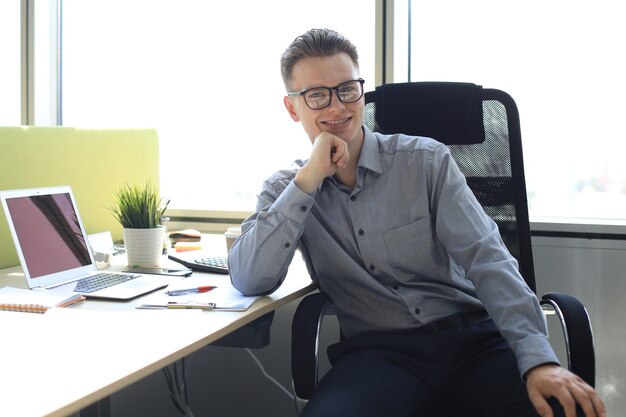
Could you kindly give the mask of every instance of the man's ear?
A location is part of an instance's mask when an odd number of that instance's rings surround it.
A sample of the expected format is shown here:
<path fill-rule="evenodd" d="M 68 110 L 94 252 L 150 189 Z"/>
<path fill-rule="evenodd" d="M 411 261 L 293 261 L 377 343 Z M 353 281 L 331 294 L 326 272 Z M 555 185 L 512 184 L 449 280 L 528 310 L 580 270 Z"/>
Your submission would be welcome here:
<path fill-rule="evenodd" d="M 284 97 L 283 101 L 286 108 L 293 121 L 298 122 L 301 120 L 297 114 L 294 103 L 292 101 L 288 96 L 284 96 Z"/>

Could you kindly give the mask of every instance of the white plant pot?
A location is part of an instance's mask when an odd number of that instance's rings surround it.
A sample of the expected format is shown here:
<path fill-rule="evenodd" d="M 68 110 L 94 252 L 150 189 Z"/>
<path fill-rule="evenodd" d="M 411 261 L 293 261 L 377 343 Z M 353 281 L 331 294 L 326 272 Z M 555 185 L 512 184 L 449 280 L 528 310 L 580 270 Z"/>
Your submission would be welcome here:
<path fill-rule="evenodd" d="M 128 260 L 128 266 L 132 267 L 136 266 L 147 267 L 157 267 L 161 265 L 164 244 L 165 230 L 165 226 L 159 226 L 158 228 L 144 229 L 123 228 L 123 237 Z"/>

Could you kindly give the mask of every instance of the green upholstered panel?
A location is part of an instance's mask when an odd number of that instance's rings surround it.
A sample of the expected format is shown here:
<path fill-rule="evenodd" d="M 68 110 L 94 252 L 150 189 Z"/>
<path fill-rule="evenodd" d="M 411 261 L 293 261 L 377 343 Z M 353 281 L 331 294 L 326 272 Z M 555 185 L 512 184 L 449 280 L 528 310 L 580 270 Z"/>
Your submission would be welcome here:
<path fill-rule="evenodd" d="M 159 150 L 157 132 L 153 129 L 108 129 L 96 130 L 61 127 L 0 127 L 0 190 L 66 185 L 72 187 L 87 233 L 111 231 L 115 241 L 122 238 L 122 229 L 107 209 L 115 192 L 124 182 L 141 183 L 150 180 L 155 186 L 159 186 Z M 3 211 L 0 207 L 0 268 L 18 265 L 19 263 Z"/>

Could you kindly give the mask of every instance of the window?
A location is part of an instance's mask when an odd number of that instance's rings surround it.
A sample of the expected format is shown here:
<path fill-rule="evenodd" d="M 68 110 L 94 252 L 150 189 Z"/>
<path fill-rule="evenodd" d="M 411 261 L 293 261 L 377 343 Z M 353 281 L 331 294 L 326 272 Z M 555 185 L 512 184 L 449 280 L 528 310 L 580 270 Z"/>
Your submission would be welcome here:
<path fill-rule="evenodd" d="M 59 79 L 60 52 L 59 43 L 59 11 L 60 0 L 45 0 L 41 1 L 32 1 L 34 25 L 33 31 L 34 41 L 34 78 L 31 84 L 31 97 L 34 101 L 30 106 L 35 112 L 29 116 L 36 126 L 53 126 L 59 124 L 61 119 L 59 115 L 61 110 L 59 104 L 60 100 L 59 91 L 60 86 Z"/>
<path fill-rule="evenodd" d="M 626 166 L 623 162 L 626 140 L 622 122 L 626 109 L 626 102 L 622 99 L 626 94 L 626 62 L 621 58 L 626 29 L 622 22 L 619 3 L 608 0 L 584 1 L 553 0 L 549 1 L 533 0 L 513 3 L 494 0 L 442 0 L 434 2 L 413 1 L 411 5 L 410 81 L 466 81 L 506 91 L 517 101 L 521 118 L 530 213 L 533 218 L 546 217 L 597 219 L 623 219 L 626 215 Z M 395 81 L 406 81 L 408 70 L 407 13 L 408 1 L 396 0 Z"/>
<path fill-rule="evenodd" d="M 107 1 L 63 0 L 63 125 L 77 127 L 155 127 L 159 134 L 162 154 L 161 192 L 171 200 L 170 208 L 253 211 L 262 180 L 275 170 L 289 166 L 294 159 L 308 157 L 310 144 L 300 125 L 292 121 L 282 103 L 284 91 L 279 69 L 279 57 L 294 37 L 313 27 L 330 27 L 346 35 L 359 48 L 362 77 L 366 80 L 365 90 L 374 89 L 375 0 L 363 1 L 312 0 L 308 1 L 275 0 L 270 3 L 255 0 L 210 2 L 203 0 L 166 1 L 162 0 L 113 0 Z"/>
<path fill-rule="evenodd" d="M 21 66 L 20 43 L 20 1 L 4 1 L 0 3 L 0 55 L 2 58 L 2 65 L 0 65 L 0 125 L 19 125 L 21 121 L 20 111 L 21 107 L 20 70 Z"/>
<path fill-rule="evenodd" d="M 314 1 L 275 0 L 270 3 L 251 0 L 211 2 L 199 0 L 141 0 L 125 1 L 63 0 L 63 31 L 62 124 L 79 127 L 155 127 L 160 135 L 162 155 L 162 193 L 172 199 L 171 208 L 229 211 L 252 211 L 261 179 L 299 157 L 306 157 L 310 146 L 300 126 L 290 120 L 282 104 L 283 89 L 278 67 L 280 54 L 293 37 L 314 26 L 333 27 L 347 35 L 359 48 L 366 91 L 375 88 L 375 46 L 377 42 L 375 18 L 383 2 L 379 0 Z M 467 81 L 510 92 L 520 107 L 530 210 L 532 218 L 568 218 L 574 223 L 623 222 L 626 211 L 626 164 L 621 163 L 626 141 L 619 122 L 626 109 L 622 96 L 626 93 L 625 64 L 619 53 L 626 29 L 618 19 L 617 3 L 607 0 L 500 2 L 496 0 L 443 0 L 436 2 L 393 0 L 393 48 L 393 65 L 386 82 L 429 80 Z M 39 15 L 56 13 L 60 0 L 36 1 L 37 13 L 35 68 L 35 124 L 57 124 L 57 92 L 55 19 Z M 0 124 L 19 123 L 19 5 L 4 1 L 0 7 L 0 51 L 8 64 L 0 67 Z"/>

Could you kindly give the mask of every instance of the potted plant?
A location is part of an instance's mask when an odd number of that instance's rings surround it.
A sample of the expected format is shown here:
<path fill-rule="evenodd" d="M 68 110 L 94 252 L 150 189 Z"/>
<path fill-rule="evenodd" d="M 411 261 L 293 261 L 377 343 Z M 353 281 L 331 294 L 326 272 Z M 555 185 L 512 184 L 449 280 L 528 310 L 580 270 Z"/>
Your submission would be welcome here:
<path fill-rule="evenodd" d="M 156 188 L 154 188 L 149 181 L 141 185 L 123 184 L 114 196 L 114 203 L 109 209 L 123 228 L 123 235 L 129 266 L 136 266 L 151 267 L 160 265 L 163 251 L 165 228 L 161 224 L 161 220 L 169 202 L 160 197 Z"/>

